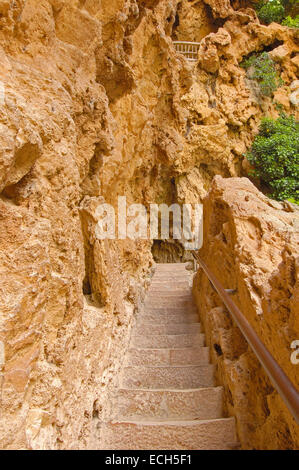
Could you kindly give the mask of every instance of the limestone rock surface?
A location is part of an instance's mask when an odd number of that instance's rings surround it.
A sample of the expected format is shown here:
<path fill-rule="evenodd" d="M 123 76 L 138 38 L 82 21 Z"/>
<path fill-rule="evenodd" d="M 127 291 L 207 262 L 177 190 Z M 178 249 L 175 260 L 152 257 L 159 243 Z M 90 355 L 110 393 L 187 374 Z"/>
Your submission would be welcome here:
<path fill-rule="evenodd" d="M 234 178 L 226 179 L 216 176 L 204 204 L 204 245 L 200 252 L 203 259 L 225 288 L 237 290 L 232 298 L 276 360 L 298 389 L 299 383 L 297 365 L 291 361 L 292 343 L 299 338 L 298 307 L 299 283 L 299 212 L 297 206 L 287 203 L 279 203 L 269 199 L 261 193 L 245 178 Z M 298 449 L 299 443 L 298 426 L 272 385 L 261 366 L 221 301 L 204 274 L 199 270 L 194 283 L 194 293 L 208 337 L 207 344 L 213 347 L 213 361 L 216 365 L 220 383 L 224 384 L 228 414 L 236 416 L 239 436 L 243 448 L 253 449 Z"/>
<path fill-rule="evenodd" d="M 0 0 L 0 7 L 0 304 L 0 349 L 5 356 L 0 373 L 1 402 L 0 447 L 6 449 L 89 449 L 109 393 L 122 362 L 135 312 L 141 302 L 154 264 L 149 240 L 98 240 L 95 235 L 97 206 L 104 201 L 117 208 L 118 196 L 126 196 L 128 204 L 141 203 L 148 207 L 150 203 L 199 202 L 203 200 L 215 175 L 235 178 L 243 173 L 244 152 L 251 144 L 263 114 L 278 116 L 273 100 L 281 102 L 286 112 L 296 113 L 296 108 L 289 98 L 289 87 L 298 77 L 298 37 L 297 32 L 276 24 L 260 25 L 250 1 L 127 0 Z M 285 83 L 272 100 L 256 95 L 240 65 L 243 58 L 252 52 L 283 47 L 274 53 L 278 69 Z M 190 63 L 172 46 L 175 39 L 201 42 L 197 63 Z"/>

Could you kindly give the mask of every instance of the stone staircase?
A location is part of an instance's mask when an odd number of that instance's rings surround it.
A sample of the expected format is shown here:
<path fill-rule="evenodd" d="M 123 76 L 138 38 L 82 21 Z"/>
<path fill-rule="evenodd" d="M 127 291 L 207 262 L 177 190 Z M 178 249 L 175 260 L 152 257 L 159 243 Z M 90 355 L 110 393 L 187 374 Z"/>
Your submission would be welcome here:
<path fill-rule="evenodd" d="M 116 390 L 111 402 L 111 414 L 109 422 L 103 423 L 101 427 L 100 449 L 156 450 L 231 449 L 236 447 L 237 443 L 234 418 L 222 418 L 222 387 L 215 386 L 214 377 L 214 366 L 209 363 L 209 349 L 204 346 L 205 342 L 198 319 L 196 308 L 192 301 L 191 276 L 183 264 L 158 264 L 149 289 L 143 310 L 139 315 L 132 332 L 131 343 L 125 361 L 120 382 L 120 388 Z"/>

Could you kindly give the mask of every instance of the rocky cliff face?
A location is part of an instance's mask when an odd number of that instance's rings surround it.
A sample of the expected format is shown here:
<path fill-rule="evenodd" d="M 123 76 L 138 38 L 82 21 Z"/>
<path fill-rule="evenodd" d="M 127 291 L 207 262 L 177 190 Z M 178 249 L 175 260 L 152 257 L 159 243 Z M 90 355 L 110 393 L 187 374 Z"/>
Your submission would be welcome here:
<path fill-rule="evenodd" d="M 124 240 L 100 241 L 95 238 L 96 208 L 103 200 L 116 206 L 118 196 L 126 196 L 128 203 L 175 202 L 198 202 L 204 198 L 215 175 L 237 176 L 242 173 L 243 153 L 250 144 L 263 113 L 278 114 L 271 100 L 261 98 L 249 84 L 239 63 L 243 57 L 256 50 L 273 50 L 285 84 L 274 97 L 290 112 L 295 112 L 295 106 L 289 99 L 289 85 L 296 79 L 298 40 L 296 32 L 277 25 L 261 26 L 248 2 L 137 0 L 0 0 L 1 155 L 0 160 L 1 313 L 0 340 L 4 344 L 5 358 L 1 373 L 1 409 L 0 440 L 2 448 L 87 448 L 104 404 L 106 395 L 120 365 L 134 312 L 142 298 L 147 277 L 153 264 L 150 242 Z M 192 65 L 174 51 L 173 39 L 201 41 L 198 64 Z"/>
<path fill-rule="evenodd" d="M 286 203 L 279 203 L 264 196 L 245 178 L 222 179 L 219 175 L 214 181 L 209 194 L 204 202 L 205 226 L 204 244 L 200 254 L 207 261 L 210 268 L 226 289 L 238 289 L 232 298 L 287 375 L 298 389 L 298 366 L 290 360 L 293 352 L 291 344 L 299 338 L 298 309 L 299 279 L 298 263 L 299 259 L 298 241 L 299 213 L 297 206 Z M 236 416 L 240 440 L 245 449 L 297 449 L 299 445 L 298 426 L 268 379 L 256 358 L 204 274 L 200 270 L 194 282 L 194 292 L 208 336 L 208 343 L 211 347 L 213 360 L 217 365 L 218 378 L 225 386 L 227 412 Z"/>

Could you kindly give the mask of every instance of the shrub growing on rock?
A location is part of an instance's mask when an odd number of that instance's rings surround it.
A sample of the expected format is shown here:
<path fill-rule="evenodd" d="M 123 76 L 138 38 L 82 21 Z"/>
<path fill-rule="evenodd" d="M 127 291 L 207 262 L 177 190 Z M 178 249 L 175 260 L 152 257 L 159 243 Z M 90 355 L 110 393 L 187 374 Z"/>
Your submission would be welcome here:
<path fill-rule="evenodd" d="M 280 23 L 285 26 L 292 28 L 299 28 L 299 15 L 295 16 L 298 11 L 298 6 L 297 4 L 298 0 L 260 0 L 256 6 L 256 10 L 260 21 L 266 24 L 269 24 L 273 22 Z"/>
<path fill-rule="evenodd" d="M 252 69 L 251 70 L 249 77 L 258 81 L 260 89 L 262 94 L 266 96 L 271 96 L 278 87 L 283 85 L 283 80 L 279 76 L 275 67 L 275 63 L 267 52 L 263 52 L 261 53 L 252 55 L 248 58 L 243 61 L 240 65 L 249 71 L 248 69 Z"/>
<path fill-rule="evenodd" d="M 273 23 L 271 22 L 281 23 L 285 15 L 285 8 L 280 0 L 271 0 L 267 1 L 263 0 L 258 3 L 257 8 L 257 13 L 259 18 L 263 23 L 268 24 Z"/>
<path fill-rule="evenodd" d="M 271 197 L 278 200 L 284 200 L 289 199 L 299 204 L 299 122 L 292 116 L 287 116 L 282 113 L 278 119 L 266 118 L 262 119 L 258 135 L 256 137 L 250 151 L 246 154 L 247 158 L 254 168 L 254 175 L 260 178 L 271 190 Z"/>

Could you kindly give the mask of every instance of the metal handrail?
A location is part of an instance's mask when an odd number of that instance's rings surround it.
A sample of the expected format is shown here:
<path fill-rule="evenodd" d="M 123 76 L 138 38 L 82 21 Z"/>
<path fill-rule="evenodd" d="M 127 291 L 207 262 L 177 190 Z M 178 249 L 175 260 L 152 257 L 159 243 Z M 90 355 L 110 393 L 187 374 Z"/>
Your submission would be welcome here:
<path fill-rule="evenodd" d="M 234 320 L 254 352 L 256 356 L 266 372 L 275 388 L 284 401 L 289 410 L 297 423 L 299 425 L 299 392 L 276 361 L 259 337 L 248 321 L 239 309 L 231 299 L 223 287 L 220 282 L 210 270 L 200 257 L 198 253 L 193 251 L 192 253 L 212 284 L 232 316 Z"/>
<path fill-rule="evenodd" d="M 184 44 L 193 45 L 200 46 L 201 43 L 200 42 L 184 41 L 173 41 L 174 44 Z"/>
<path fill-rule="evenodd" d="M 177 52 L 178 52 L 184 55 L 187 59 L 188 60 L 192 62 L 196 62 L 198 58 L 198 51 L 200 46 L 200 42 L 180 41 L 173 41 L 174 46 Z"/>

